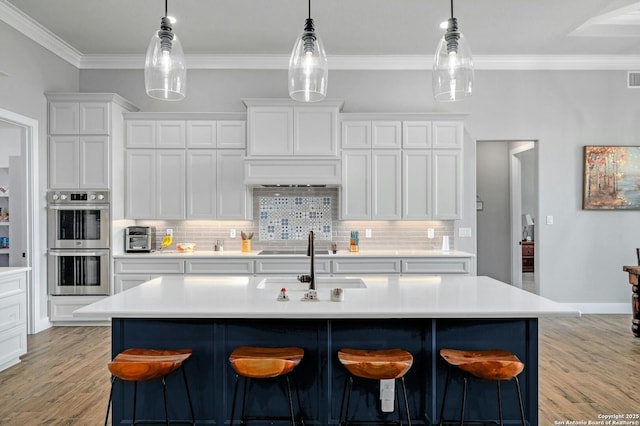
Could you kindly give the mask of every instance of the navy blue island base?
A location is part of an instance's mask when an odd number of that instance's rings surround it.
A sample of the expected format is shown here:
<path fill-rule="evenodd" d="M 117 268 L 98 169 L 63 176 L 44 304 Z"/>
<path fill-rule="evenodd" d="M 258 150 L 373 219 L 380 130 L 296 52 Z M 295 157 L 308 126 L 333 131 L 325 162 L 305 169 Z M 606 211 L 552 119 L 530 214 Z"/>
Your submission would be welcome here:
<path fill-rule="evenodd" d="M 192 348 L 193 356 L 185 365 L 198 425 L 229 425 L 235 375 L 228 362 L 229 355 L 235 347 L 243 345 L 262 346 L 299 346 L 305 349 L 304 359 L 294 371 L 294 378 L 300 388 L 303 415 L 306 425 L 337 425 L 346 373 L 337 358 L 337 351 L 342 348 L 379 349 L 384 348 L 402 348 L 414 354 L 414 363 L 406 377 L 412 423 L 419 425 L 438 424 L 447 367 L 439 355 L 440 348 L 469 349 L 506 349 L 516 354 L 526 365 L 520 377 L 526 419 L 529 425 L 538 425 L 538 318 L 493 319 L 160 319 L 112 318 L 112 356 L 126 349 L 136 347 L 173 349 Z M 281 383 L 261 380 L 252 383 L 246 409 L 253 415 L 288 415 L 288 406 Z M 356 418 L 382 422 L 397 419 L 397 412 L 387 414 L 380 411 L 379 384 L 373 381 L 362 380 L 356 382 L 350 411 Z M 469 384 L 465 418 L 499 419 L 495 382 L 474 381 Z M 163 418 L 162 389 L 160 383 L 142 382 L 138 388 L 137 419 Z M 116 381 L 113 402 L 113 425 L 130 424 L 133 410 L 133 385 Z M 184 419 L 191 418 L 181 375 L 172 375 L 167 380 L 170 417 Z M 521 424 L 515 388 L 508 384 L 502 387 L 504 424 Z M 450 387 L 444 417 L 450 419 L 459 417 L 462 391 L 461 381 L 455 380 Z"/>

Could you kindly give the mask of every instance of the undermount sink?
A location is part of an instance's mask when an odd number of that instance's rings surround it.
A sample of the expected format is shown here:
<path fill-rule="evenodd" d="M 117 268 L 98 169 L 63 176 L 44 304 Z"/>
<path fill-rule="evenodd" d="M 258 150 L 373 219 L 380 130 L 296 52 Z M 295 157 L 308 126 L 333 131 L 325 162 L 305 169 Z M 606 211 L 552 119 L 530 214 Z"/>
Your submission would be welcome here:
<path fill-rule="evenodd" d="M 285 288 L 289 291 L 307 291 L 310 284 L 299 282 L 296 277 L 268 277 L 261 280 L 256 287 L 257 289 L 278 290 Z M 341 288 L 345 289 L 350 288 L 366 288 L 366 285 L 361 278 L 339 277 L 316 277 L 316 289 L 318 290 L 336 288 Z"/>

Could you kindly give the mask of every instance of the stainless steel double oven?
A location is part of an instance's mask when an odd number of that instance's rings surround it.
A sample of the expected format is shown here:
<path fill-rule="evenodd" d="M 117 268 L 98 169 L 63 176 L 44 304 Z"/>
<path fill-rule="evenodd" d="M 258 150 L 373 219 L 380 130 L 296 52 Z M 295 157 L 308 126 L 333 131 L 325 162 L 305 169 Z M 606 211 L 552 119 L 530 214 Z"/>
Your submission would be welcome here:
<path fill-rule="evenodd" d="M 110 253 L 109 249 L 110 231 L 110 200 L 108 191 L 51 191 L 47 193 L 48 205 L 48 278 L 50 295 L 109 295 Z"/>

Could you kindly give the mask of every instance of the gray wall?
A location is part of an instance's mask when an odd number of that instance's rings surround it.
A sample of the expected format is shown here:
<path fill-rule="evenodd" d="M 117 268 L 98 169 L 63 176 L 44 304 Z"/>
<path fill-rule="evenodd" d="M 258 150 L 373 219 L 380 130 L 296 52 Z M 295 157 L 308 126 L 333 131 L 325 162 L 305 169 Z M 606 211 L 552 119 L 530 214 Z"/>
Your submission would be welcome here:
<path fill-rule="evenodd" d="M 509 156 L 510 143 L 502 141 L 483 141 L 477 143 L 477 193 L 484 204 L 483 210 L 477 212 L 477 255 L 478 275 L 486 275 L 505 282 L 511 283 L 510 220 Z"/>
<path fill-rule="evenodd" d="M 640 237 L 636 211 L 598 212 L 581 210 L 582 172 L 582 146 L 604 144 L 638 145 L 640 92 L 626 89 L 626 71 L 477 71 L 474 99 L 457 104 L 434 105 L 431 96 L 429 71 L 331 71 L 328 97 L 345 99 L 344 112 L 469 112 L 467 131 L 471 140 L 465 144 L 465 160 L 475 153 L 474 140 L 539 140 L 539 208 L 536 217 L 554 216 L 555 225 L 545 225 L 538 219 L 540 291 L 542 295 L 564 302 L 629 302 L 629 289 L 622 265 L 635 263 L 635 249 Z M 141 70 L 76 70 L 0 23 L 6 69 L 12 78 L 0 78 L 0 106 L 37 119 L 42 123 L 40 143 L 44 144 L 46 102 L 41 92 L 79 90 L 87 92 L 116 92 L 132 101 L 145 111 L 242 111 L 241 97 L 286 97 L 286 71 L 189 70 L 188 100 L 178 103 L 164 103 L 145 98 Z M 475 200 L 475 163 L 465 161 L 465 215 L 459 226 L 476 227 L 473 206 Z M 456 247 L 475 251 L 474 239 L 466 239 Z"/>

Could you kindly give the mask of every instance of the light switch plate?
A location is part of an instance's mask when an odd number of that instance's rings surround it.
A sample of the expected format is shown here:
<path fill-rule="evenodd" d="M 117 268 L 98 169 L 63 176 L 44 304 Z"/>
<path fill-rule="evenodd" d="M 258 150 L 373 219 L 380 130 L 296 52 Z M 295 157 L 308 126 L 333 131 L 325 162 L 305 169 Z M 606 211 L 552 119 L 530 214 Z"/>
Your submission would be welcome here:
<path fill-rule="evenodd" d="M 459 237 L 467 238 L 471 238 L 472 236 L 472 228 L 464 227 L 460 227 L 458 233 Z"/>
<path fill-rule="evenodd" d="M 554 223 L 554 217 L 551 215 L 547 215 L 546 218 L 546 224 L 549 225 L 553 225 Z"/>
<path fill-rule="evenodd" d="M 230 238 L 236 238 L 236 229 L 231 229 L 230 232 Z"/>

